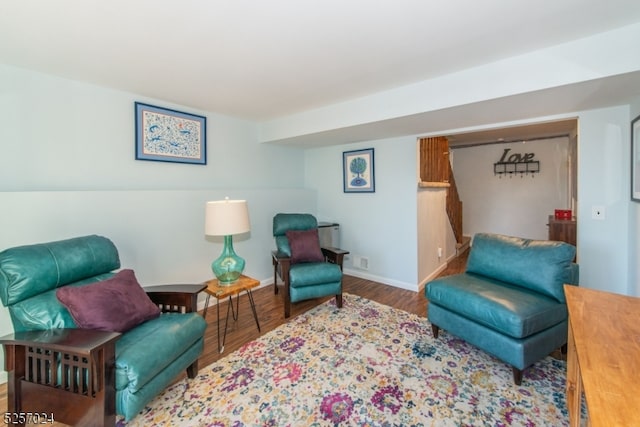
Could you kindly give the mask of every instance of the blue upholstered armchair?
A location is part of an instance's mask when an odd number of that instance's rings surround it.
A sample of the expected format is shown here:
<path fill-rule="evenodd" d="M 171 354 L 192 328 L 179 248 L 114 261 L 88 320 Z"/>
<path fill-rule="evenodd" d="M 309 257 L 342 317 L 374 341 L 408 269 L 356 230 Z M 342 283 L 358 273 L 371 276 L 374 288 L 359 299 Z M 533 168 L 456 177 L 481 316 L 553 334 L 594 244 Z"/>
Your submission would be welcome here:
<path fill-rule="evenodd" d="M 568 326 L 568 313 L 564 291 L 564 284 L 578 285 L 580 268 L 573 261 L 576 251 L 575 247 L 564 242 L 528 239 L 489 233 L 477 233 L 474 238 L 465 273 L 438 278 L 428 283 L 424 291 L 428 300 L 428 318 L 431 323 L 434 337 L 438 337 L 441 328 L 506 362 L 512 367 L 514 383 L 519 385 L 523 377 L 523 371 L 558 348 L 566 349 Z"/>
<path fill-rule="evenodd" d="M 311 214 L 288 213 L 279 213 L 273 219 L 273 234 L 276 245 L 276 250 L 272 252 L 272 260 L 274 268 L 274 293 L 278 293 L 277 278 L 279 274 L 284 283 L 285 319 L 290 316 L 291 303 L 335 294 L 337 307 L 342 308 L 342 267 L 344 255 L 350 252 L 335 248 L 321 248 L 319 242 L 317 219 Z"/>

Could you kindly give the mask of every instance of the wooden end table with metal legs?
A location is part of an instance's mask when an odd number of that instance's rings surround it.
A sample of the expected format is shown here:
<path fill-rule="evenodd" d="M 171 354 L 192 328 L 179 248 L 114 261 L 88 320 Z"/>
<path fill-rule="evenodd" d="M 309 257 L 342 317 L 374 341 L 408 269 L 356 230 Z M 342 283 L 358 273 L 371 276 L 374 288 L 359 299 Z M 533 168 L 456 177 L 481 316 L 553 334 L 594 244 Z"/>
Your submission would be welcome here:
<path fill-rule="evenodd" d="M 203 315 L 206 319 L 210 296 L 214 296 L 217 300 L 217 331 L 218 347 L 219 353 L 223 353 L 228 324 L 229 312 L 231 309 L 233 320 L 237 322 L 239 311 L 239 305 L 240 295 L 243 291 L 247 294 L 256 324 L 259 332 L 261 331 L 259 323 L 255 304 L 251 290 L 261 283 L 257 280 L 247 276 L 241 275 L 239 279 L 234 283 L 230 285 L 220 285 L 218 279 L 213 279 L 205 282 L 206 289 L 204 290 L 207 294 Z M 224 332 L 222 342 L 220 340 L 220 300 L 226 297 L 229 298 L 225 322 Z M 236 306 L 234 310 L 232 298 L 236 294 Z"/>

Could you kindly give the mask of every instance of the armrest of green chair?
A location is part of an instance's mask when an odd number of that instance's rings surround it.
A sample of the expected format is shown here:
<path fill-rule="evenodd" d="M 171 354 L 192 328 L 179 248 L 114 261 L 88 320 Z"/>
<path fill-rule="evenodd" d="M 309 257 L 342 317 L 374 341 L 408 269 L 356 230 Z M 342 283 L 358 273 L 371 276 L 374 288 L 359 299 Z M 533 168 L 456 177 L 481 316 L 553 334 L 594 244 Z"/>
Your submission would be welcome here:
<path fill-rule="evenodd" d="M 339 265 L 342 270 L 343 265 L 344 256 L 351 252 L 333 247 L 322 247 L 321 249 L 324 255 L 328 262 Z"/>
<path fill-rule="evenodd" d="M 147 294 L 154 303 L 158 305 L 163 313 L 172 312 L 182 313 L 197 312 L 197 300 L 198 294 L 206 289 L 206 284 L 175 284 L 171 285 L 160 285 L 143 288 Z"/>
<path fill-rule="evenodd" d="M 291 257 L 285 253 L 274 250 L 272 253 L 272 262 L 274 270 L 274 294 L 278 294 L 277 280 L 278 274 L 283 278 L 287 276 L 291 265 Z"/>
<path fill-rule="evenodd" d="M 115 332 L 108 332 L 84 329 L 51 329 L 47 330 L 18 332 L 1 337 L 0 342 L 5 350 L 5 369 L 8 373 L 8 412 L 29 412 L 50 414 L 55 420 L 62 419 L 74 425 L 86 424 L 90 420 L 98 420 L 105 425 L 115 425 L 115 344 L 122 334 Z M 65 408 L 65 414 L 59 413 L 61 408 Z"/>

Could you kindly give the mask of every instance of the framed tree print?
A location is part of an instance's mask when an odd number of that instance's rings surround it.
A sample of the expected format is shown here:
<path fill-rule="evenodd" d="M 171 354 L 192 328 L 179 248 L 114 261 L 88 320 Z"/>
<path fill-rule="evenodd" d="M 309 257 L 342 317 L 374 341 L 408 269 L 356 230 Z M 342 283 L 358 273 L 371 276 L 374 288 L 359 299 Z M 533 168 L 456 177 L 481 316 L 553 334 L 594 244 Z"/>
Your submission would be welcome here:
<path fill-rule="evenodd" d="M 348 193 L 375 192 L 374 148 L 343 152 L 343 192 Z"/>

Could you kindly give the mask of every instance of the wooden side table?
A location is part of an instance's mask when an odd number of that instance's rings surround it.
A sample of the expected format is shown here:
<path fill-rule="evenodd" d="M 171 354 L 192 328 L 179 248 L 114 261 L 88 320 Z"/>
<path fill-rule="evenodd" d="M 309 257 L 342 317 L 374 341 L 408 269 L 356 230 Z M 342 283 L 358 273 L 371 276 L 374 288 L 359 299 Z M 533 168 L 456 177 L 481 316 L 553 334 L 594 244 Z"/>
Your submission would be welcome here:
<path fill-rule="evenodd" d="M 592 427 L 607 426 L 640 426 L 640 416 L 637 411 L 640 406 L 640 383 L 637 379 L 640 371 L 640 323 L 637 318 L 640 311 L 640 298 L 569 285 L 564 285 L 569 315 L 567 367 L 567 404 L 571 427 L 584 425 L 581 415 L 582 394 L 585 398 L 588 418 L 586 424 Z"/>
<path fill-rule="evenodd" d="M 261 332 L 255 305 L 251 290 L 261 283 L 257 280 L 247 276 L 241 275 L 239 279 L 231 285 L 221 286 L 216 278 L 205 282 L 206 288 L 204 291 L 207 293 L 203 315 L 206 318 L 210 297 L 213 296 L 217 299 L 217 331 L 218 347 L 219 353 L 223 353 L 228 324 L 229 311 L 231 311 L 234 321 L 237 321 L 239 312 L 239 303 L 240 295 L 243 291 L 247 294 L 256 324 L 259 332 Z M 222 342 L 220 340 L 220 300 L 226 297 L 229 298 L 225 322 L 224 332 Z M 236 308 L 233 307 L 232 299 L 232 295 L 236 295 Z"/>

